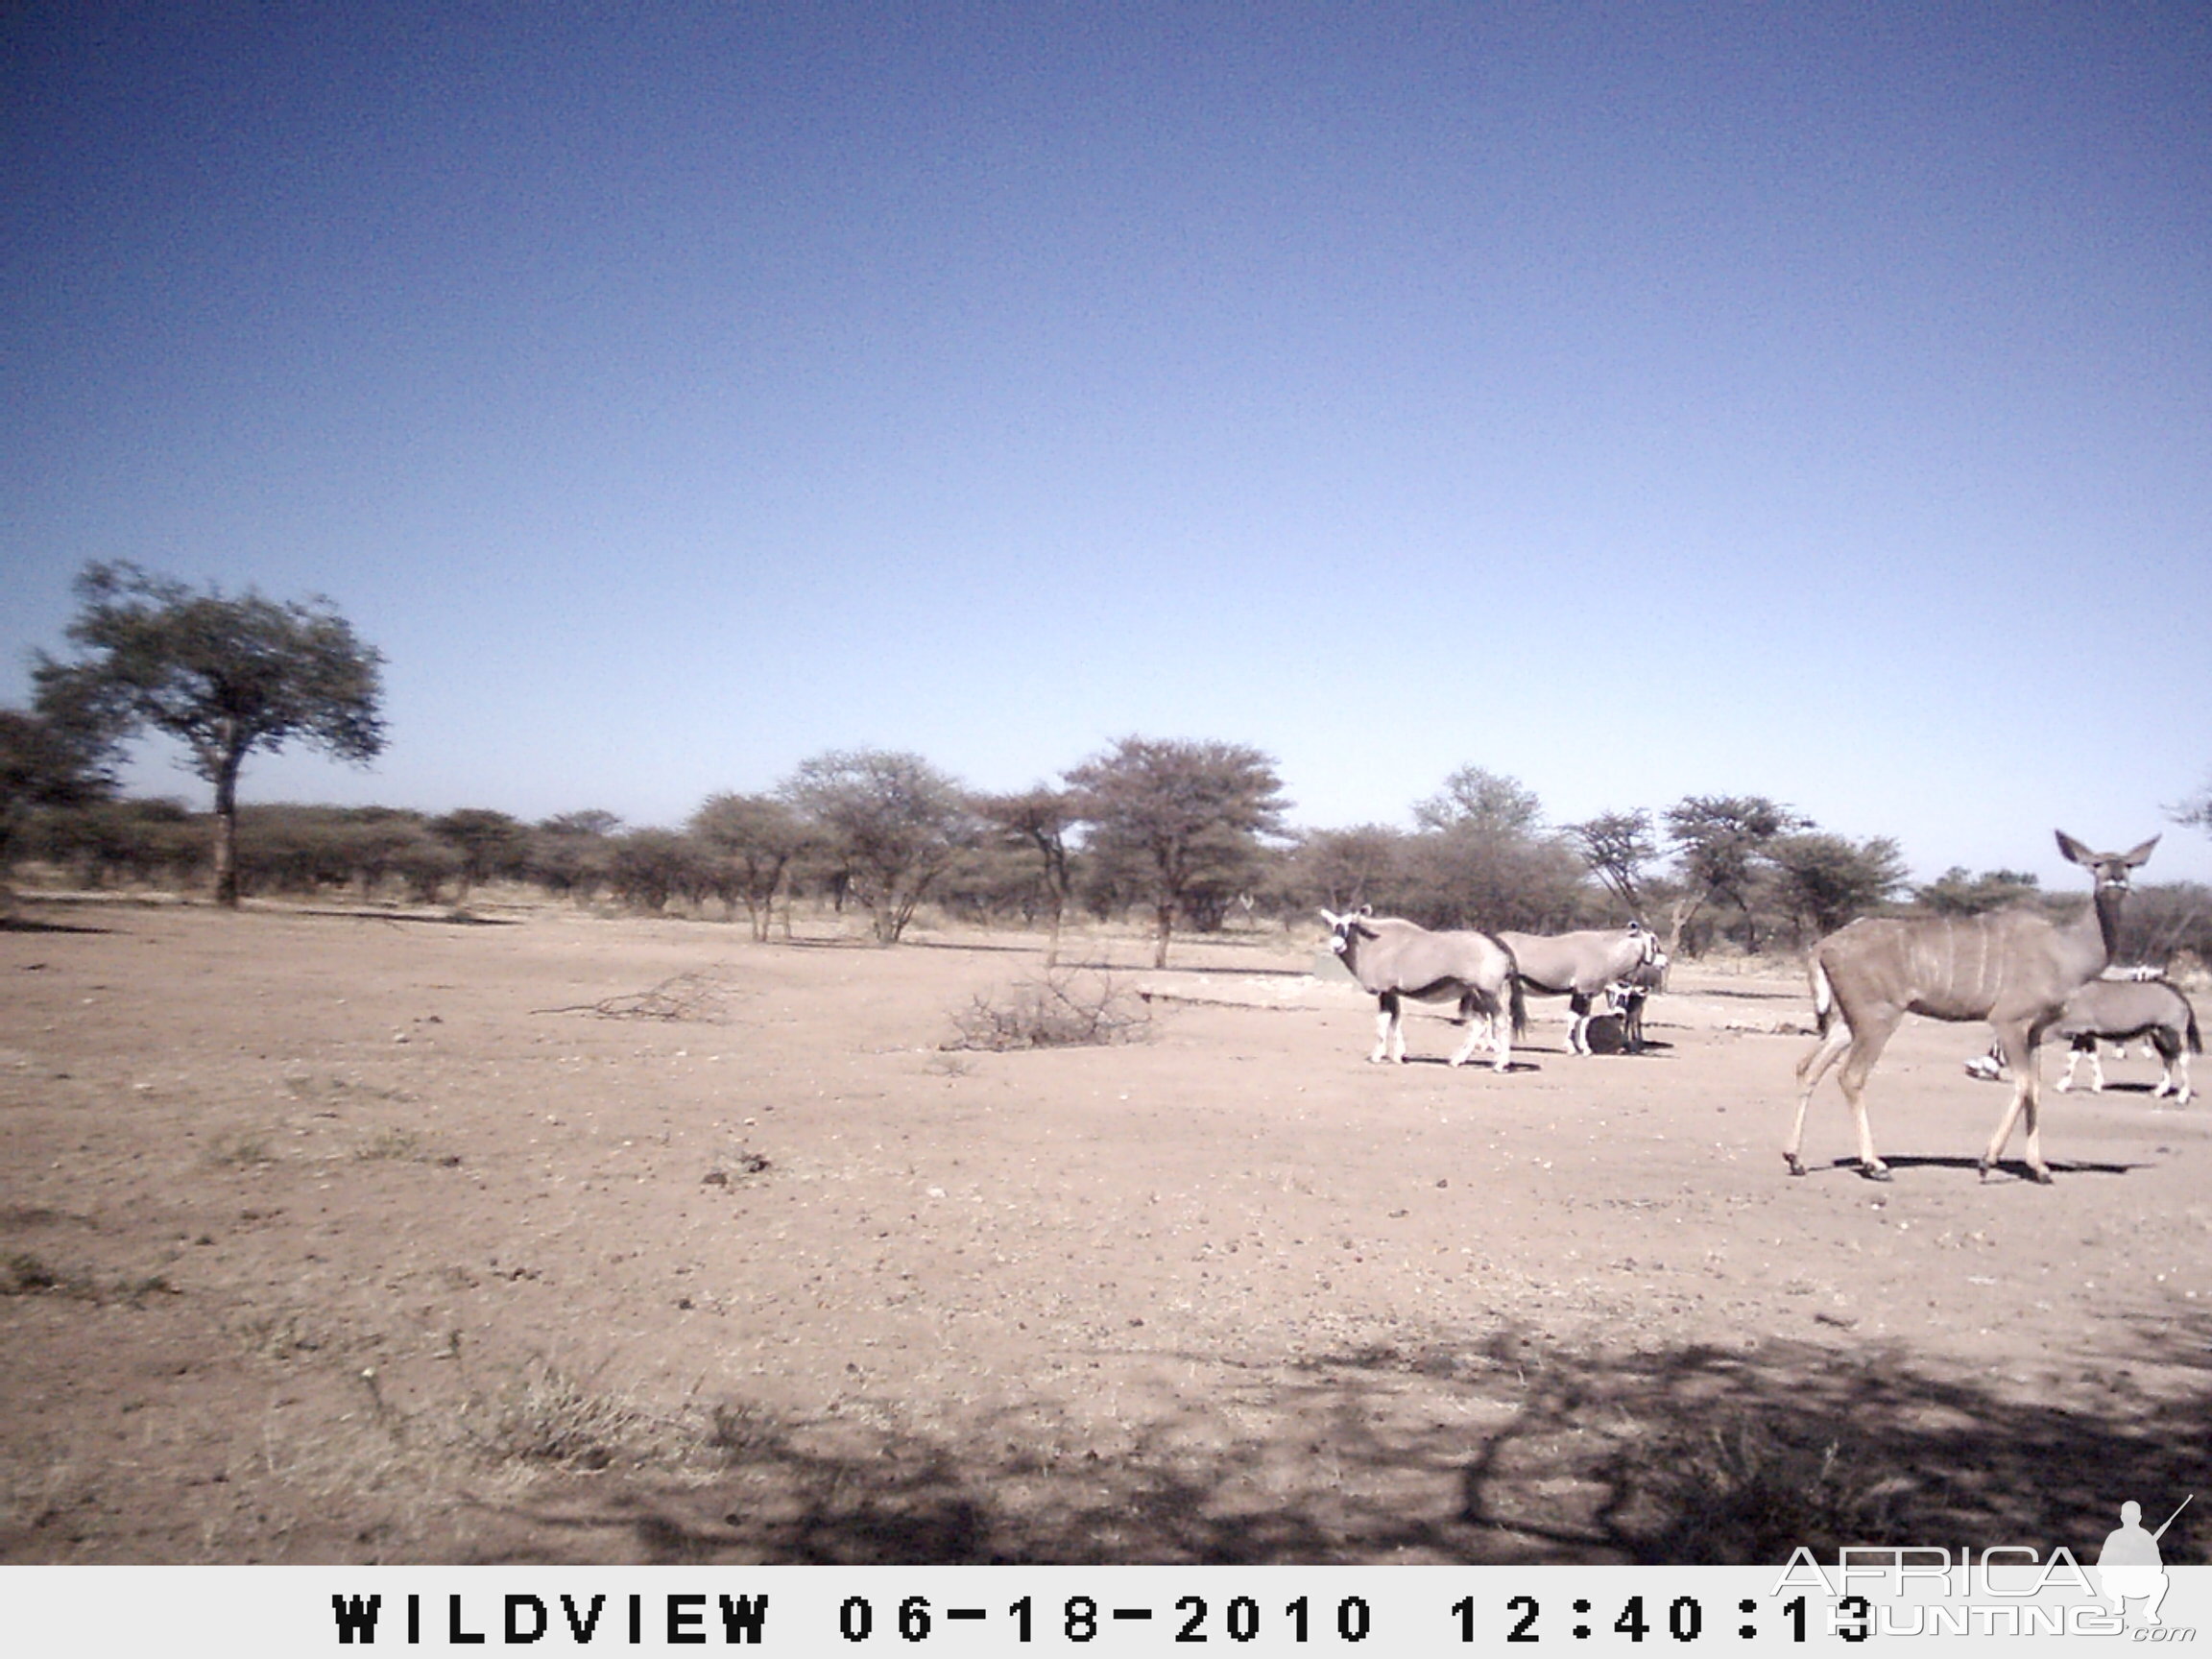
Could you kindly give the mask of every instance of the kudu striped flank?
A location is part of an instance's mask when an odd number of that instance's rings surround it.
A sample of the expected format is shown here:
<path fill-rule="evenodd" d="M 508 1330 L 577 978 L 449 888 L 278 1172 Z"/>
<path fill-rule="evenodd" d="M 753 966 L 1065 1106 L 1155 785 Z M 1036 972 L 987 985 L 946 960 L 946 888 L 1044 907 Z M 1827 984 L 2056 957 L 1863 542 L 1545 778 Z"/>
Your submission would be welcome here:
<path fill-rule="evenodd" d="M 1841 1058 L 1840 1085 L 1856 1125 L 1861 1174 L 1882 1181 L 1889 1173 L 1873 1147 L 1864 1097 L 1867 1077 L 1901 1021 L 1909 1012 L 1950 1022 L 1987 1021 L 2014 1076 L 2014 1091 L 1979 1166 L 1983 1179 L 1995 1167 L 2016 1122 L 2025 1119 L 2027 1167 L 2039 1184 L 2052 1179 L 2039 1148 L 2038 1044 L 2077 988 L 2099 975 L 2112 959 L 2129 871 L 2147 862 L 2158 836 L 2125 854 L 2096 853 L 2060 830 L 2056 837 L 2063 854 L 2094 875 L 2093 903 L 2086 913 L 2062 926 L 2030 911 L 2010 910 L 1965 918 L 1864 918 L 1816 943 L 1808 965 L 1820 1039 L 1796 1067 L 1801 1091 L 1785 1157 L 1792 1176 L 1806 1173 L 1799 1156 L 1808 1103 L 1822 1076 Z"/>

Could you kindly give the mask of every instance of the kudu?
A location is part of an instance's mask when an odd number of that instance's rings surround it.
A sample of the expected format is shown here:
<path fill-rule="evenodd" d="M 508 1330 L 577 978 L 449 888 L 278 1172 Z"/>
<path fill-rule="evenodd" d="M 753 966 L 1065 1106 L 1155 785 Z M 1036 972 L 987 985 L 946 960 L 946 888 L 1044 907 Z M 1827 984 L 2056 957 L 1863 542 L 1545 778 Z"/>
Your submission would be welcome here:
<path fill-rule="evenodd" d="M 1954 1022 L 1987 1020 L 2014 1075 L 2014 1091 L 1979 1167 L 1983 1179 L 1995 1167 L 2016 1122 L 2025 1119 L 2027 1163 L 2033 1180 L 2047 1185 L 2052 1177 L 2039 1150 L 2038 1044 L 2078 987 L 2098 976 L 2112 959 L 2129 872 L 2147 861 L 2158 836 L 2125 854 L 2096 853 L 2060 830 L 2056 837 L 2064 857 L 2092 871 L 2095 891 L 2090 910 L 2063 926 L 2026 911 L 2010 910 L 1964 918 L 1865 918 L 1852 923 L 1815 945 L 1808 965 L 1820 1039 L 1796 1066 L 1801 1092 L 1785 1158 L 1792 1176 L 1806 1173 L 1799 1155 L 1809 1099 L 1827 1070 L 1843 1057 L 1839 1081 L 1857 1129 L 1861 1174 L 1884 1180 L 1889 1172 L 1873 1148 L 1864 1098 L 1866 1078 L 1906 1013 Z"/>
<path fill-rule="evenodd" d="M 1471 931 L 1433 932 L 1402 919 L 1373 917 L 1364 905 L 1359 911 L 1340 916 L 1322 908 L 1321 913 L 1332 928 L 1331 945 L 1361 988 L 1379 998 L 1377 1041 L 1370 1062 L 1406 1061 L 1402 998 L 1408 996 L 1426 1001 L 1456 1000 L 1468 1035 L 1448 1062 L 1455 1068 L 1467 1062 L 1487 1029 L 1493 1045 L 1495 1069 L 1502 1073 L 1510 1070 L 1510 1037 L 1526 1030 L 1526 1008 L 1512 952 L 1490 934 Z"/>

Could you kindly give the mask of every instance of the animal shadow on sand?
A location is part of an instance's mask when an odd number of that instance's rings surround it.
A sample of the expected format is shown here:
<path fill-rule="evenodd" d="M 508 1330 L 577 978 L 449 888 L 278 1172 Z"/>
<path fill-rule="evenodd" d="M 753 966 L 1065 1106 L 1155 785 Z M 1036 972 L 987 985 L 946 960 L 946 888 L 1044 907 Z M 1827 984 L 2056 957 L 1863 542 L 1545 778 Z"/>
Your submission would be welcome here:
<path fill-rule="evenodd" d="M 1885 1157 L 1884 1162 L 1892 1173 L 1919 1168 L 1976 1171 L 1982 1167 L 1979 1159 L 1967 1157 L 1905 1155 Z M 2055 1175 L 2077 1174 L 2125 1175 L 2137 1168 L 2151 1166 L 2141 1163 L 2104 1163 L 2050 1159 L 2049 1166 Z M 1809 1166 L 1809 1173 L 1861 1173 L 1856 1156 L 1845 1156 Z M 2025 1159 L 2005 1159 L 1994 1167 L 2000 1172 L 2022 1181 L 2032 1180 Z"/>
<path fill-rule="evenodd" d="M 434 912 L 347 908 L 301 908 L 294 914 L 322 919 L 381 923 L 396 926 L 434 926 L 499 928 L 525 926 L 518 918 L 484 916 L 463 909 L 442 910 Z"/>
<path fill-rule="evenodd" d="M 1430 1067 L 1452 1070 L 1449 1056 L 1441 1054 L 1408 1054 L 1403 1061 L 1390 1063 L 1413 1067 Z M 1535 1072 L 1544 1069 L 1533 1061 L 1515 1058 L 1504 1069 L 1507 1073 Z M 1486 1058 L 1467 1062 L 1457 1069 L 1495 1074 L 1496 1070 Z M 1567 1052 L 1564 1048 L 1537 1050 L 1564 1056 Z M 1526 1047 L 1516 1052 L 1527 1052 Z"/>

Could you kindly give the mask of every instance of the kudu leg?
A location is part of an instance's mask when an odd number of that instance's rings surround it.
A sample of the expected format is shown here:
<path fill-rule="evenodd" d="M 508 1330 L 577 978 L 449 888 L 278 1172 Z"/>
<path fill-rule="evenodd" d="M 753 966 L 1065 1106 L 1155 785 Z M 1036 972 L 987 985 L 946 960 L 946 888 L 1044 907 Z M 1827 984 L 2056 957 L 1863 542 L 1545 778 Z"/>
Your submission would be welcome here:
<path fill-rule="evenodd" d="M 1886 1181 L 1891 1178 L 1888 1167 L 1875 1153 L 1864 1095 L 1865 1086 L 1879 1053 L 1881 1044 L 1886 1043 L 1888 1033 L 1884 1030 L 1878 1043 L 1866 1044 L 1854 1040 L 1850 1053 L 1839 1074 L 1839 1083 L 1852 1115 L 1858 1142 L 1862 1176 L 1869 1180 Z"/>
<path fill-rule="evenodd" d="M 1802 1057 L 1796 1069 L 1800 1091 L 1792 1131 L 1784 1155 L 1791 1173 L 1799 1177 L 1807 1173 L 1799 1156 L 1809 1102 L 1815 1087 L 1852 1041 L 1848 1024 L 1839 1020 L 1832 1023 L 1814 1047 Z"/>
<path fill-rule="evenodd" d="M 2026 1128 L 2026 1153 L 2031 1178 L 2039 1184 L 2050 1185 L 2053 1178 L 2039 1149 L 2039 1054 L 2032 1038 L 2024 1027 L 1999 1031 L 1998 1035 L 2015 1078 L 2014 1094 L 1979 1166 L 1979 1178 L 1984 1180 L 1996 1168 L 2016 1122 L 2024 1120 Z"/>

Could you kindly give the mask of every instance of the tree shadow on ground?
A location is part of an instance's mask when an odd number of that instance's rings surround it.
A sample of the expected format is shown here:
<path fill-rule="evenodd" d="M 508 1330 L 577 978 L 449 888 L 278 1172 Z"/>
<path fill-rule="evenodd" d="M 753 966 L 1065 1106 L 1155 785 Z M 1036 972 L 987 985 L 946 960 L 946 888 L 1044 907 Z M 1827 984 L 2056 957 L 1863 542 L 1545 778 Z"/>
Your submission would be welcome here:
<path fill-rule="evenodd" d="M 899 942 L 898 949 L 924 951 L 930 950 L 977 955 L 1011 954 L 1041 956 L 1046 948 L 1044 940 L 1007 944 L 974 942 L 960 940 L 932 940 L 907 936 Z"/>
<path fill-rule="evenodd" d="M 429 910 L 388 910 L 373 908 L 332 908 L 301 907 L 290 913 L 300 916 L 349 921 L 379 922 L 396 926 L 420 925 L 480 927 L 513 927 L 526 925 L 517 918 L 483 916 L 462 909 Z"/>
<path fill-rule="evenodd" d="M 870 936 L 830 937 L 796 937 L 779 938 L 769 942 L 779 947 L 798 950 L 853 950 L 945 951 L 959 954 L 1001 954 L 1041 955 L 1045 948 L 1043 943 L 996 944 L 962 941 L 929 940 L 912 936 L 902 937 L 892 945 Z"/>
<path fill-rule="evenodd" d="M 1768 1344 L 1750 1354 L 1701 1346 L 1606 1357 L 1552 1351 L 1513 1333 L 1407 1352 L 1386 1346 L 1278 1367 L 1213 1367 L 1239 1410 L 1186 1403 L 1102 1453 L 1028 1407 L 984 1415 L 951 1438 L 887 1430 L 823 1436 L 813 1428 L 753 1428 L 727 1443 L 724 1472 L 704 1480 L 541 1488 L 529 1503 L 502 1507 L 480 1560 L 620 1559 L 655 1562 L 1301 1564 L 1344 1562 L 1780 1564 L 1800 1545 L 1829 1560 L 1841 1544 L 2096 1547 L 2128 1499 L 2163 1513 L 2212 1473 L 2212 1320 L 2138 1330 L 2134 1353 L 2080 1358 L 2106 1367 L 2092 1399 L 2030 1398 L 1927 1369 L 1903 1353 Z M 2212 1527 L 2186 1512 L 2164 1543 L 2167 1563 L 2204 1560 Z M 2156 1373 L 2156 1392 L 2135 1382 L 2134 1368 Z"/>
<path fill-rule="evenodd" d="M 0 933 L 57 934 L 108 934 L 113 929 L 43 921 L 24 916 L 0 916 Z"/>

